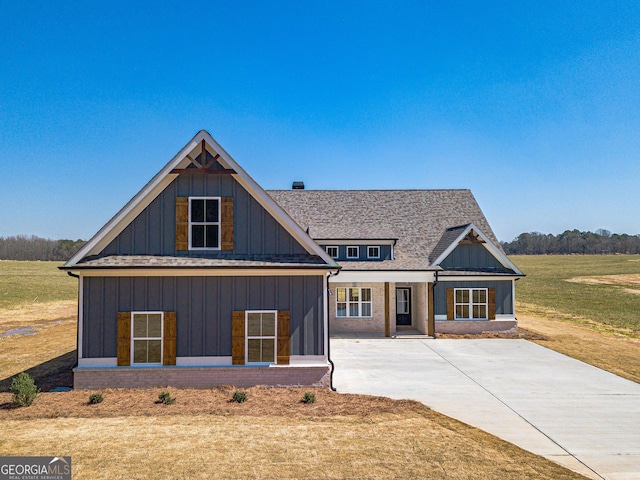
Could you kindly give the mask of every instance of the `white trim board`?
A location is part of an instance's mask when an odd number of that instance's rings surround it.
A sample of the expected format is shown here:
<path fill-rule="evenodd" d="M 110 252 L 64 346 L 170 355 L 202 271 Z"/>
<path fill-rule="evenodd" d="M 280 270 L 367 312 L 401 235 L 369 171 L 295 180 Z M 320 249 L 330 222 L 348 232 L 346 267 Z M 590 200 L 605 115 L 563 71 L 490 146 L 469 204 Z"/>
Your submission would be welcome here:
<path fill-rule="evenodd" d="M 361 283 L 392 282 L 401 283 L 399 282 L 410 283 L 435 282 L 435 271 L 349 271 L 341 270 L 339 275 L 329 278 L 329 284 L 354 282 Z"/>
<path fill-rule="evenodd" d="M 177 357 L 176 362 L 176 367 L 214 367 L 227 366 L 232 367 L 232 357 L 220 356 L 201 356 L 199 357 Z M 127 369 L 134 368 L 138 369 L 153 368 L 173 368 L 170 366 L 148 366 L 141 365 L 133 367 L 131 366 L 117 367 L 117 357 L 107 357 L 103 358 L 80 358 L 77 368 L 114 368 Z M 326 355 L 292 355 L 290 358 L 290 366 L 325 366 L 329 363 Z M 246 366 L 233 366 L 233 368 L 241 368 Z M 279 367 L 287 367 L 287 365 L 282 365 Z"/>
<path fill-rule="evenodd" d="M 219 155 L 218 162 L 225 168 L 233 169 L 236 173 L 231 176 L 266 210 L 281 224 L 286 231 L 296 239 L 310 254 L 317 255 L 328 265 L 338 267 L 335 262 L 248 174 L 213 138 L 207 131 L 201 130 L 159 172 L 66 263 L 64 267 L 70 267 L 75 265 L 86 256 L 98 254 L 114 239 L 159 195 L 178 175 L 170 173 L 173 169 L 186 167 L 191 162 L 187 155 L 196 156 L 202 153 L 201 143 L 203 139 L 208 146 Z"/>

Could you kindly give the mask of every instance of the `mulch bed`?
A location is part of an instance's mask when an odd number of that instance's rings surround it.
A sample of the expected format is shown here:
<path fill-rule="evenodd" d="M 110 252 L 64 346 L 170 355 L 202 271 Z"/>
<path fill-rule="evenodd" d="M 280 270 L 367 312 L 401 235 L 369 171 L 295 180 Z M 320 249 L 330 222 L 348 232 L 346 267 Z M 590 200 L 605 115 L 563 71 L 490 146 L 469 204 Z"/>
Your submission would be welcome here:
<path fill-rule="evenodd" d="M 410 410 L 423 412 L 429 409 L 419 402 L 408 400 L 394 400 L 384 397 L 336 393 L 328 389 L 254 387 L 246 389 L 238 389 L 232 386 L 226 386 L 210 389 L 108 389 L 97 391 L 41 392 L 34 403 L 27 407 L 15 407 L 10 393 L 0 393 L 0 420 L 16 420 L 40 418 L 79 417 L 83 418 L 100 417 L 187 415 L 219 415 L 319 417 L 338 416 L 366 416 L 383 413 L 402 413 Z M 177 401 L 171 405 L 158 403 L 158 394 L 167 390 Z M 246 392 L 247 400 L 243 404 L 232 401 L 233 393 L 238 390 Z M 90 405 L 88 401 L 90 393 L 103 393 L 103 403 Z M 305 392 L 315 394 L 315 403 L 304 403 L 302 399 Z"/>

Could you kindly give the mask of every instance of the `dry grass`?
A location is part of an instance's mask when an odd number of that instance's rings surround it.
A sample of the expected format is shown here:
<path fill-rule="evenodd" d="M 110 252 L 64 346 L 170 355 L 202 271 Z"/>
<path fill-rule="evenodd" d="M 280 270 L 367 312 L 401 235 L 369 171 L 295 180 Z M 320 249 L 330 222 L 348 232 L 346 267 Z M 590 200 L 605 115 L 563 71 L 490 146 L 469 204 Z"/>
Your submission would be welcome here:
<path fill-rule="evenodd" d="M 76 321 L 76 303 L 72 301 L 63 301 L 29 305 L 0 310 L 0 391 L 7 391 L 10 386 L 11 378 L 21 372 L 26 371 L 35 378 L 41 389 L 46 390 L 52 387 L 72 384 L 70 367 L 74 366 L 77 330 Z"/>
<path fill-rule="evenodd" d="M 561 315 L 548 314 L 547 318 L 518 314 L 519 331 L 528 339 L 546 347 L 633 381 L 640 383 L 640 339 L 630 336 L 628 331 L 617 331 L 611 327 L 603 328 L 602 324 L 590 322 L 586 319 L 572 318 L 565 318 Z"/>
<path fill-rule="evenodd" d="M 578 479 L 584 477 L 490 435 L 432 411 L 417 402 L 336 393 L 325 390 L 313 390 L 317 399 L 315 404 L 301 404 L 303 389 L 249 389 L 247 403 L 229 403 L 233 388 L 206 390 L 171 390 L 178 402 L 170 406 L 155 404 L 159 390 L 106 390 L 103 404 L 87 405 L 88 392 L 51 393 L 42 395 L 31 408 L 0 410 L 0 425 L 12 434 L 0 437 L 0 451 L 9 455 L 72 455 L 75 479 L 182 478 L 188 479 L 245 478 L 363 478 L 558 479 Z"/>

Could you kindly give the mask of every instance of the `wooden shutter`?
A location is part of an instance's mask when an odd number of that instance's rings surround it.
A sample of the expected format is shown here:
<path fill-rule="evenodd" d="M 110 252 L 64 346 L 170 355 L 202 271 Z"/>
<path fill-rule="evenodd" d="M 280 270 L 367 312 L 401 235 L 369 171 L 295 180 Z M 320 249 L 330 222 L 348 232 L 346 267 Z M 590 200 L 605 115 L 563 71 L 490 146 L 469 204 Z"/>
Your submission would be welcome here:
<path fill-rule="evenodd" d="M 454 294 L 454 288 L 450 288 L 446 290 L 447 310 L 447 320 L 454 320 L 455 318 Z"/>
<path fill-rule="evenodd" d="M 176 216 L 175 247 L 176 251 L 186 251 L 189 247 L 188 243 L 189 227 L 189 217 L 188 219 L 189 202 L 188 197 L 176 197 Z"/>
<path fill-rule="evenodd" d="M 131 312 L 118 312 L 118 321 L 117 344 L 117 366 L 131 366 Z"/>
<path fill-rule="evenodd" d="M 234 250 L 234 199 L 229 197 L 221 198 L 221 250 Z"/>
<path fill-rule="evenodd" d="M 232 316 L 232 365 L 245 365 L 245 311 L 233 311 Z"/>
<path fill-rule="evenodd" d="M 277 362 L 275 363 L 282 365 L 288 365 L 290 362 L 290 311 L 278 311 L 277 316 Z"/>
<path fill-rule="evenodd" d="M 177 324 L 176 317 L 176 312 L 165 312 L 164 315 L 163 349 L 163 365 L 176 365 L 176 336 L 177 331 L 176 324 Z"/>
<path fill-rule="evenodd" d="M 495 288 L 488 288 L 488 319 L 491 320 L 495 320 L 496 316 L 496 305 Z"/>

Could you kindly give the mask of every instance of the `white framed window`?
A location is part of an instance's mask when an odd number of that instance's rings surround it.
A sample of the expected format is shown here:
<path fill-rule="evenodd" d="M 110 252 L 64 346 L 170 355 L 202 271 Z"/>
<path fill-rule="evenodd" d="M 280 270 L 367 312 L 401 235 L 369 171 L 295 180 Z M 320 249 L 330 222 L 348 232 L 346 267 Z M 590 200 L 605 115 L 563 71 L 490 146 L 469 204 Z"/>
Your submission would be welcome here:
<path fill-rule="evenodd" d="M 277 311 L 245 311 L 245 318 L 246 333 L 245 337 L 245 364 L 275 364 L 277 351 Z"/>
<path fill-rule="evenodd" d="M 132 312 L 131 325 L 131 353 L 132 365 L 162 365 L 163 351 L 164 312 Z"/>
<path fill-rule="evenodd" d="M 488 319 L 488 288 L 456 288 L 454 292 L 454 297 L 455 319 L 473 319 L 484 320 Z"/>
<path fill-rule="evenodd" d="M 357 246 L 347 246 L 346 249 L 346 258 L 359 258 L 359 247 Z"/>
<path fill-rule="evenodd" d="M 339 256 L 339 250 L 338 246 L 326 246 L 326 251 L 329 256 L 335 259 L 337 259 Z"/>
<path fill-rule="evenodd" d="M 378 246 L 368 246 L 367 249 L 367 257 L 371 259 L 376 259 L 380 258 L 380 247 Z"/>
<path fill-rule="evenodd" d="M 336 317 L 372 317 L 371 288 L 349 287 L 338 287 L 336 290 Z"/>
<path fill-rule="evenodd" d="M 189 197 L 189 250 L 220 249 L 220 197 Z"/>

